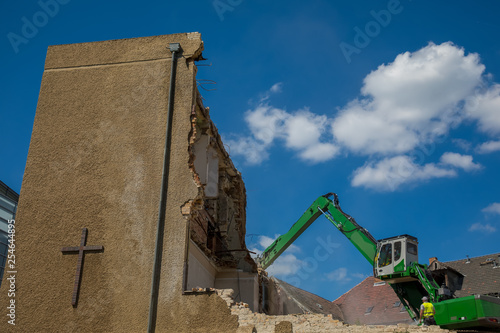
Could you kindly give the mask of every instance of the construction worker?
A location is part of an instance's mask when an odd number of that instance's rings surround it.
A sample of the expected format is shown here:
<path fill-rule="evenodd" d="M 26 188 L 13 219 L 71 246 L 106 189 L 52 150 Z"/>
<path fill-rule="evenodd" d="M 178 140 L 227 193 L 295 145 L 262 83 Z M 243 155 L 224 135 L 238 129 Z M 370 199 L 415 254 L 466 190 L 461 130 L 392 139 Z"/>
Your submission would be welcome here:
<path fill-rule="evenodd" d="M 422 299 L 423 302 L 420 308 L 420 318 L 424 325 L 436 325 L 435 318 L 434 320 L 435 313 L 435 309 L 433 305 L 433 304 L 428 301 L 428 297 L 424 296 Z"/>

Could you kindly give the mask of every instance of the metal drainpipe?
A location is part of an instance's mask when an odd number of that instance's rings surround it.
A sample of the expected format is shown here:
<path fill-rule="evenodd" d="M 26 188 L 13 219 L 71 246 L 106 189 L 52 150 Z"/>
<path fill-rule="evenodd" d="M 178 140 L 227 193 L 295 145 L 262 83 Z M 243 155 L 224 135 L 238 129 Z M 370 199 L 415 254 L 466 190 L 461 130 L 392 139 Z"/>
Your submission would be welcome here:
<path fill-rule="evenodd" d="M 170 154 L 172 123 L 174 103 L 176 63 L 176 53 L 182 51 L 179 43 L 169 43 L 169 49 L 172 53 L 171 68 L 170 85 L 168 101 L 168 111 L 166 125 L 166 134 L 164 152 L 164 156 L 162 176 L 162 182 L 159 206 L 158 218 L 153 270 L 148 324 L 148 333 L 154 333 L 156 326 L 157 310 L 159 287 L 161 268 L 165 219 L 165 213 L 167 201 L 168 179 L 169 174 Z"/>

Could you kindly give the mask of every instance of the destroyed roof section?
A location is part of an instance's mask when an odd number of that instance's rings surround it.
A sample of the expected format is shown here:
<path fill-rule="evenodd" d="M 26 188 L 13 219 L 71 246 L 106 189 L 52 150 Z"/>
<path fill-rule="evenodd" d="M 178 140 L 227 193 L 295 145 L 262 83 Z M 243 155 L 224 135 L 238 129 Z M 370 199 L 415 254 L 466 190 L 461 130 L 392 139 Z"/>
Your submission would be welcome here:
<path fill-rule="evenodd" d="M 220 267 L 238 268 L 247 271 L 256 272 L 256 264 L 250 256 L 245 242 L 246 224 L 246 191 L 240 172 L 236 169 L 223 145 L 221 138 L 209 115 L 209 109 L 204 107 L 199 91 L 195 91 L 197 104 L 193 106 L 191 117 L 192 129 L 189 137 L 190 147 L 190 155 L 189 166 L 193 173 L 193 179 L 198 188 L 198 195 L 182 207 L 183 214 L 190 219 L 190 232 L 192 240 L 197 244 L 200 249 Z"/>
<path fill-rule="evenodd" d="M 467 259 L 446 262 L 445 264 L 451 267 L 465 276 L 462 287 L 461 289 L 456 291 L 455 293 L 457 297 L 462 297 L 474 294 L 488 294 L 500 296 L 500 253 L 493 254 Z"/>
<path fill-rule="evenodd" d="M 295 302 L 303 311 L 302 313 L 318 313 L 327 315 L 331 314 L 333 319 L 344 320 L 342 312 L 338 305 L 317 295 L 291 285 L 283 281 L 272 277 L 277 286 L 282 292 L 291 302 Z"/>
<path fill-rule="evenodd" d="M 436 257 L 429 259 L 430 263 L 428 268 L 432 275 L 438 286 L 446 286 L 450 292 L 452 296 L 457 297 L 456 291 L 461 289 L 463 284 L 464 279 L 464 275 L 447 264 L 439 261 Z"/>
<path fill-rule="evenodd" d="M 429 264 L 429 270 L 433 271 L 450 270 L 454 272 L 463 276 L 463 274 L 456 270 L 451 266 L 446 263 L 440 262 L 440 261 L 436 259 Z"/>

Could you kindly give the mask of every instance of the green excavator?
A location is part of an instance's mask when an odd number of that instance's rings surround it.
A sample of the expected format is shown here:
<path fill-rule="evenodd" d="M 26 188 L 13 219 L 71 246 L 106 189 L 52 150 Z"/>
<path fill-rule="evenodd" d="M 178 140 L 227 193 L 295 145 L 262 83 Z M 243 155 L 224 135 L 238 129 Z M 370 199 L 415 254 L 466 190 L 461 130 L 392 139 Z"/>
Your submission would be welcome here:
<path fill-rule="evenodd" d="M 419 322 L 421 298 L 427 296 L 436 309 L 435 319 L 438 326 L 448 329 L 455 329 L 500 331 L 500 298 L 488 295 L 472 295 L 465 297 L 455 298 L 449 288 L 445 285 L 438 285 L 427 265 L 418 264 L 418 238 L 408 235 L 403 235 L 377 240 L 365 229 L 358 224 L 352 217 L 342 211 L 336 194 L 330 193 L 316 199 L 287 233 L 280 236 L 257 258 L 258 263 L 264 270 L 268 267 L 311 225 L 320 215 L 324 215 L 358 250 L 373 268 L 373 273 L 375 277 L 389 283 L 413 320 Z"/>

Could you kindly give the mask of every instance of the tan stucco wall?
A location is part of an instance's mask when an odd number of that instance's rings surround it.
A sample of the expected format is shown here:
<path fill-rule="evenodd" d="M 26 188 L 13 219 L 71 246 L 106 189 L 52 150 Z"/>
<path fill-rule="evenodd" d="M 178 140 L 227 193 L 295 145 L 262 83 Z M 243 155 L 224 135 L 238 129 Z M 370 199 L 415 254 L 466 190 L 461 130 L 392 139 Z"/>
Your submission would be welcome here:
<path fill-rule="evenodd" d="M 186 221 L 179 208 L 188 200 L 196 197 L 198 190 L 188 165 L 188 152 L 191 110 L 195 102 L 195 67 L 192 60 L 203 48 L 199 33 L 193 33 L 49 47 L 23 183 L 16 222 L 17 275 L 16 280 L 16 325 L 13 331 L 24 332 L 145 332 L 147 328 L 156 227 L 159 201 L 171 57 L 168 47 L 169 42 L 179 42 L 184 50 L 183 57 L 178 60 L 168 198 L 158 310 L 157 332 L 234 332 L 238 324 L 236 316 L 232 316 L 224 301 L 216 295 L 182 295 L 183 268 L 187 236 Z M 88 245 L 104 245 L 104 252 L 86 254 L 78 307 L 71 307 L 71 300 L 77 255 L 61 255 L 62 246 L 78 246 L 83 226 L 89 228 Z M 8 301 L 6 293 L 0 290 L 0 308 L 5 309 Z M 14 328 L 1 319 L 0 332 L 10 331 Z"/>

